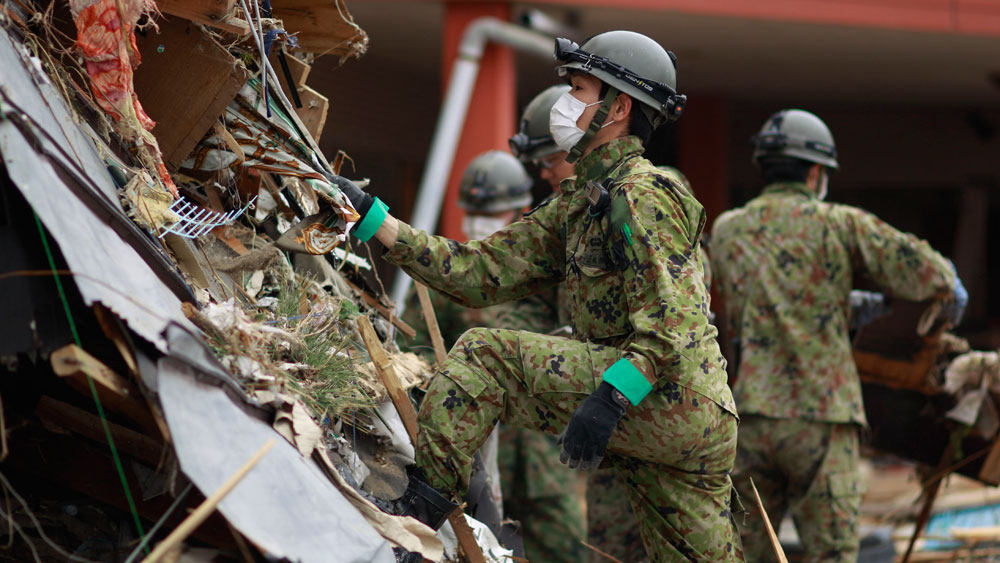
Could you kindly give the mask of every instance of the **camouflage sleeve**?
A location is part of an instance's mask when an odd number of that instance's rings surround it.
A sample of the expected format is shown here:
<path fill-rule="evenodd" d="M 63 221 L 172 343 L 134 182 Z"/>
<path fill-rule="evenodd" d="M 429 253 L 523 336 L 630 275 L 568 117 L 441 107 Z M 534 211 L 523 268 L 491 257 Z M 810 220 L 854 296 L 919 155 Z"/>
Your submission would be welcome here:
<path fill-rule="evenodd" d="M 556 287 L 540 294 L 534 295 L 509 304 L 504 309 L 497 317 L 495 327 L 514 330 L 520 330 L 546 334 L 558 328 L 557 300 Z"/>
<path fill-rule="evenodd" d="M 704 218 L 704 210 L 692 199 L 686 205 L 668 190 L 639 184 L 629 188 L 627 200 L 632 214 L 632 254 L 629 266 L 622 272 L 626 290 L 629 320 L 634 330 L 632 341 L 626 347 L 628 358 L 651 382 L 664 375 L 663 370 L 688 368 L 690 362 L 684 359 L 685 349 L 700 346 L 704 338 L 714 338 L 714 332 L 708 333 L 708 303 L 698 241 Z"/>
<path fill-rule="evenodd" d="M 936 251 L 925 241 L 913 235 L 899 231 L 869 212 L 845 205 L 833 205 L 831 212 L 840 231 L 842 242 L 849 250 L 854 268 L 867 274 L 878 286 L 891 295 L 914 301 L 920 301 L 951 292 L 955 283 L 955 277 L 949 261 Z"/>
<path fill-rule="evenodd" d="M 465 306 L 479 308 L 520 298 L 536 293 L 561 281 L 564 276 L 565 248 L 560 235 L 559 218 L 553 202 L 482 240 L 476 240 L 461 244 L 443 237 L 431 236 L 400 221 L 398 242 L 383 255 L 390 262 L 400 266 L 413 278 L 448 295 Z"/>

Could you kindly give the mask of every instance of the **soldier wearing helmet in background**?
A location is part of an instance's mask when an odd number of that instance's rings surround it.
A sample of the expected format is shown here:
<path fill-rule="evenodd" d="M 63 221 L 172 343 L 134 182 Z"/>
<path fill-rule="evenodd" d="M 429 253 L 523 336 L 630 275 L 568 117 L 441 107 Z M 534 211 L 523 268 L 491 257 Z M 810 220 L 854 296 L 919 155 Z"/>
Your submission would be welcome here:
<path fill-rule="evenodd" d="M 586 547 L 580 542 L 585 539 L 585 523 L 579 500 L 576 473 L 558 461 L 559 447 L 554 436 L 531 429 L 502 425 L 500 435 L 499 462 L 502 484 L 505 517 L 520 521 L 525 557 L 530 561 L 577 563 L 585 559 Z M 565 161 L 566 153 L 556 146 L 549 131 L 549 115 L 553 104 L 570 86 L 558 85 L 548 88 L 533 98 L 523 112 L 518 132 L 510 138 L 511 151 L 522 163 L 534 165 L 542 178 L 558 193 L 559 182 L 573 174 L 573 166 Z M 493 327 L 547 334 L 569 324 L 564 292 L 557 287 L 527 299 L 546 301 L 546 308 L 522 306 L 502 315 Z"/>
<path fill-rule="evenodd" d="M 479 307 L 525 297 L 563 284 L 569 297 L 573 339 L 521 331 L 477 328 L 464 333 L 434 377 L 419 411 L 416 467 L 396 511 L 439 526 L 449 507 L 441 501 L 468 489 L 473 456 L 497 421 L 560 434 L 560 459 L 575 468 L 594 469 L 606 458 L 625 481 L 651 560 L 742 561 L 742 552 L 730 507 L 737 418 L 714 328 L 709 322 L 709 296 L 704 286 L 699 241 L 706 215 L 700 203 L 641 156 L 652 129 L 679 117 L 686 99 L 677 93 L 673 56 L 648 37 L 624 30 L 601 33 L 580 46 L 561 38 L 555 43 L 560 74 L 570 79 L 571 90 L 558 98 L 550 114 L 550 132 L 574 166 L 575 176 L 561 183 L 561 192 L 514 223 L 482 240 L 461 244 L 416 230 L 388 215 L 386 206 L 344 179 L 334 178 L 362 217 L 352 233 L 362 241 L 374 236 L 388 248 L 383 256 L 418 280 L 467 305 Z"/>
<path fill-rule="evenodd" d="M 733 391 L 741 416 L 739 447 L 734 480 L 743 498 L 754 498 L 750 484 L 751 477 L 776 528 L 790 510 L 808 561 L 857 561 L 859 545 L 857 521 L 863 486 L 859 478 L 859 431 L 866 423 L 859 379 L 849 339 L 849 296 L 855 276 L 864 276 L 892 296 L 913 300 L 952 296 L 945 315 L 957 325 L 968 297 L 950 262 L 917 237 L 900 232 L 862 209 L 824 202 L 829 174 L 839 166 L 834 141 L 828 127 L 816 116 L 803 110 L 783 110 L 771 116 L 754 139 L 753 159 L 759 164 L 766 186 L 761 194 L 742 207 L 722 214 L 714 223 L 711 237 L 713 270 L 725 307 L 730 336 L 737 341 L 737 378 Z M 762 519 L 755 509 L 741 530 L 747 559 L 755 562 L 775 559 Z"/>

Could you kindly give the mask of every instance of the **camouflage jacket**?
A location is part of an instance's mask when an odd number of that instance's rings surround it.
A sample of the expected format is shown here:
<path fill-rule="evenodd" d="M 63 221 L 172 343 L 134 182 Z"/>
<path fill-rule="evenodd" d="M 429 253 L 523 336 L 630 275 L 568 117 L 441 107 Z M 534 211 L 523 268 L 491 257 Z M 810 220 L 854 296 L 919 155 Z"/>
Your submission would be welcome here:
<path fill-rule="evenodd" d="M 503 328 L 543 333 L 547 333 L 557 328 L 557 302 L 554 290 L 520 300 L 479 309 L 468 308 L 457 303 L 444 294 L 434 290 L 428 291 L 446 349 L 450 349 L 462 334 L 470 328 L 483 327 Z M 419 354 L 434 363 L 433 346 L 416 292 L 411 290 L 407 298 L 407 306 L 401 318 L 416 330 L 416 335 L 409 340 L 398 339 L 402 348 Z"/>
<path fill-rule="evenodd" d="M 739 362 L 734 394 L 741 413 L 832 422 L 866 423 L 858 375 L 848 335 L 849 294 L 856 275 L 866 276 L 889 295 L 918 301 L 951 291 L 955 280 L 949 262 L 922 240 L 899 231 L 862 209 L 820 201 L 803 183 L 771 184 L 745 206 L 722 214 L 713 225 L 711 240 L 712 267 L 726 312 L 730 338 L 739 339 Z"/>
<path fill-rule="evenodd" d="M 475 308 L 522 298 L 565 283 L 574 338 L 621 348 L 627 357 L 658 389 L 677 383 L 703 395 L 735 415 L 732 396 L 726 382 L 725 364 L 716 341 L 717 330 L 708 322 L 709 297 L 703 283 L 699 238 L 706 220 L 702 205 L 641 156 L 643 146 L 636 136 L 615 139 L 581 158 L 575 165 L 576 176 L 564 181 L 559 195 L 546 201 L 520 220 L 482 240 L 462 244 L 415 230 L 401 223 L 397 244 L 384 255 L 388 260 L 403 267 L 411 276 Z M 584 189 L 588 182 L 610 180 L 611 204 L 601 213 L 592 213 Z"/>

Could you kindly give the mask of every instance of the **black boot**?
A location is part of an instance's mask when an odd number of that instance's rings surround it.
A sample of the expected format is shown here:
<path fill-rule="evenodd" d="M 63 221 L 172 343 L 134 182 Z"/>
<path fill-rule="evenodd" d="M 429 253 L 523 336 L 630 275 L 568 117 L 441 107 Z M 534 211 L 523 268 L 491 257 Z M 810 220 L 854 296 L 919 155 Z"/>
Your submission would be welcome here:
<path fill-rule="evenodd" d="M 427 483 L 423 473 L 419 468 L 410 467 L 408 485 L 402 496 L 394 502 L 395 507 L 394 514 L 413 517 L 435 530 L 440 529 L 450 513 L 460 506 L 451 500 L 450 496 Z"/>

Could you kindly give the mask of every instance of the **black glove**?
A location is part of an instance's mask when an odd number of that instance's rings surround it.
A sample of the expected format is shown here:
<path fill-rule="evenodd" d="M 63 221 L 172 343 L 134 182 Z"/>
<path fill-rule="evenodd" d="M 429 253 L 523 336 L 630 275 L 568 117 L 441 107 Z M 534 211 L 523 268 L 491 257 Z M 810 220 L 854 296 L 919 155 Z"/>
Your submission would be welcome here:
<path fill-rule="evenodd" d="M 326 176 L 330 182 L 338 187 L 343 194 L 344 194 L 361 217 L 357 222 L 360 223 L 372 206 L 374 202 L 374 198 L 360 188 L 353 182 L 343 177 L 335 175 Z"/>
<path fill-rule="evenodd" d="M 581 403 L 574 413 L 565 430 L 559 437 L 558 441 L 561 446 L 560 462 L 567 463 L 570 468 L 591 469 L 599 466 L 605 454 L 608 442 L 618 423 L 625 414 L 628 401 L 618 390 L 608 383 L 602 381 L 595 391 Z"/>

